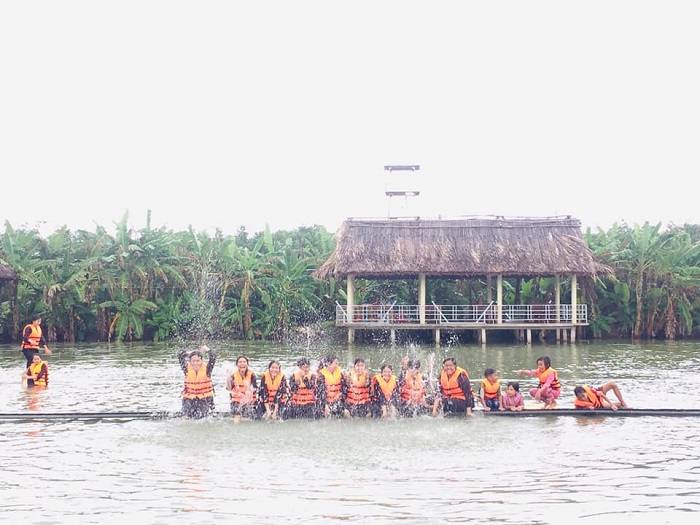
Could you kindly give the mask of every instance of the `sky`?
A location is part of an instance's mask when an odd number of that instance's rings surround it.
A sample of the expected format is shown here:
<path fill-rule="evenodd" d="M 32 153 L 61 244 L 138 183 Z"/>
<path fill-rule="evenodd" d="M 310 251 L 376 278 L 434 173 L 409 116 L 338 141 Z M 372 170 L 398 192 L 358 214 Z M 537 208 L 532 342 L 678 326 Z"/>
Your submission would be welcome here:
<path fill-rule="evenodd" d="M 700 1 L 500 1 L 480 2 L 352 1 L 51 1 L 8 0 L 0 3 L 0 158 L 1 222 L 49 233 L 64 225 L 73 230 L 112 227 L 127 214 L 130 227 L 142 229 L 151 210 L 151 226 L 235 234 L 241 226 L 251 233 L 270 227 L 274 231 L 321 224 L 334 233 L 346 218 L 399 216 L 442 217 L 488 216 L 529 217 L 572 215 L 586 227 L 606 229 L 616 223 L 700 224 L 697 190 L 700 162 Z M 419 190 L 417 198 L 387 198 L 386 190 Z M 415 173 L 385 171 L 385 165 L 419 165 Z"/>

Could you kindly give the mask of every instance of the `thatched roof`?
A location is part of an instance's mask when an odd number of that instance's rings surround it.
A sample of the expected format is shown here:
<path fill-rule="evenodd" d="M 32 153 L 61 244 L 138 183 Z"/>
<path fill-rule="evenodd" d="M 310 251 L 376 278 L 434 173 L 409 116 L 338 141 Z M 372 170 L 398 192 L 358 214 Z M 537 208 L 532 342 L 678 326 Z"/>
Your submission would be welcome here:
<path fill-rule="evenodd" d="M 6 281 L 13 280 L 18 280 L 18 275 L 14 269 L 8 265 L 4 265 L 0 263 L 0 280 Z"/>
<path fill-rule="evenodd" d="M 452 219 L 349 219 L 342 224 L 336 236 L 336 248 L 327 261 L 313 273 L 314 278 L 325 279 L 331 276 L 341 278 L 351 274 L 364 278 L 384 279 L 414 277 L 421 273 L 431 276 L 452 277 L 474 277 L 496 274 L 525 277 L 563 275 L 591 276 L 601 273 L 609 273 L 610 269 L 596 261 L 582 234 L 580 220 L 567 217 L 529 218 L 480 217 Z"/>

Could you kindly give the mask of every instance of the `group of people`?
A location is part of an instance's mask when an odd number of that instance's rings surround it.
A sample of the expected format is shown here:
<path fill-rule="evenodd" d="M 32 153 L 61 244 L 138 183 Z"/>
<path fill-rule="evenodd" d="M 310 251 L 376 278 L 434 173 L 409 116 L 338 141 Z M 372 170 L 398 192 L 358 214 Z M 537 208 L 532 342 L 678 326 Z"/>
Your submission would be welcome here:
<path fill-rule="evenodd" d="M 304 356 L 296 362 L 297 369 L 287 377 L 282 372 L 280 362 L 273 359 L 260 377 L 249 368 L 249 359 L 241 354 L 236 361 L 236 368 L 226 378 L 226 388 L 230 395 L 230 411 L 236 422 L 246 419 L 313 419 L 334 417 L 383 419 L 424 415 L 471 415 L 477 399 L 486 411 L 524 410 L 525 404 L 517 381 L 508 382 L 504 393 L 496 369 L 487 367 L 477 393 L 473 389 L 467 371 L 458 366 L 455 357 L 445 357 L 435 388 L 431 386 L 428 376 L 421 371 L 421 362 L 406 356 L 401 360 L 401 368 L 397 376 L 390 364 L 382 364 L 378 373 L 370 373 L 362 357 L 356 358 L 350 371 L 341 370 L 337 356 L 329 355 L 321 359 L 317 370 L 312 373 L 310 360 Z M 182 412 L 184 416 L 198 418 L 206 416 L 214 410 L 214 390 L 211 375 L 217 356 L 215 352 L 204 346 L 193 352 L 180 351 L 178 358 L 186 379 L 182 393 Z M 555 408 L 562 387 L 548 355 L 537 359 L 537 368 L 532 370 L 517 370 L 515 373 L 538 377 L 539 384 L 528 393 L 548 409 Z M 576 388 L 575 408 L 616 408 L 627 407 L 616 384 L 609 382 L 597 389 L 584 385 Z M 619 400 L 613 403 L 605 396 L 611 389 Z M 202 359 L 207 354 L 206 367 Z"/>
<path fill-rule="evenodd" d="M 239 356 L 236 361 L 236 369 L 226 377 L 226 388 L 230 395 L 230 409 L 235 422 L 244 419 L 313 419 L 333 417 L 358 418 L 381 418 L 410 417 L 427 414 L 435 416 L 439 413 L 471 415 L 474 404 L 474 397 L 468 374 L 452 357 L 445 358 L 437 387 L 434 392 L 429 387 L 429 377 L 422 372 L 420 361 L 403 357 L 400 372 L 396 375 L 391 364 L 382 364 L 378 373 L 372 373 L 367 369 L 365 360 L 360 357 L 356 358 L 351 369 L 345 372 L 341 370 L 337 356 L 329 355 L 321 359 L 317 371 L 312 372 L 310 359 L 303 357 L 296 362 L 297 369 L 286 378 L 282 372 L 279 361 L 273 359 L 260 377 L 249 368 L 249 359 L 245 356 Z M 218 355 L 204 345 L 198 350 L 189 353 L 182 351 L 177 355 L 186 379 L 182 393 L 182 414 L 188 417 L 204 417 L 214 410 L 214 393 L 211 374 Z M 202 360 L 206 353 L 208 360 L 205 368 Z"/>
<path fill-rule="evenodd" d="M 588 385 L 579 385 L 574 388 L 574 408 L 581 409 L 608 409 L 617 410 L 621 408 L 629 408 L 624 400 L 621 392 L 616 383 L 611 381 L 597 387 L 592 387 Z M 531 376 L 537 376 L 539 383 L 537 387 L 530 390 L 529 394 L 536 400 L 543 403 L 546 410 L 556 408 L 561 391 L 561 386 L 557 371 L 551 367 L 551 360 L 549 356 L 542 356 L 537 359 L 537 368 L 530 370 L 517 370 L 516 373 Z M 611 401 L 606 394 L 611 391 L 615 394 L 617 401 Z"/>
<path fill-rule="evenodd" d="M 47 344 L 41 328 L 41 316 L 35 315 L 31 320 L 24 328 L 22 333 L 21 350 L 26 360 L 26 367 L 21 376 L 22 385 L 29 387 L 44 387 L 48 386 L 49 378 L 48 364 L 41 358 L 40 351 L 43 347 L 44 352 L 48 355 L 52 353 Z"/>
<path fill-rule="evenodd" d="M 282 373 L 279 361 L 273 359 L 259 378 L 249 367 L 249 359 L 241 354 L 236 361 L 236 369 L 226 378 L 226 388 L 230 394 L 230 409 L 234 420 L 249 419 L 311 419 L 333 417 L 360 418 L 391 418 L 443 413 L 471 415 L 477 399 L 485 410 L 520 411 L 526 407 L 517 381 L 509 381 L 503 393 L 498 373 L 494 368 L 487 368 L 478 390 L 474 391 L 467 371 L 458 366 L 455 357 L 444 358 L 436 387 L 432 387 L 426 374 L 421 371 L 421 362 L 406 356 L 401 360 L 401 369 L 397 376 L 390 364 L 382 364 L 378 373 L 373 374 L 367 369 L 365 359 L 358 357 L 349 371 L 343 373 L 336 355 L 329 355 L 321 359 L 317 371 L 312 373 L 310 360 L 304 356 L 297 361 L 297 370 L 287 377 Z M 182 394 L 182 412 L 184 416 L 200 418 L 214 411 L 214 388 L 211 377 L 218 355 L 205 345 L 198 350 L 188 352 L 183 350 L 177 356 L 185 376 Z M 28 387 L 47 387 L 49 382 L 49 365 L 41 358 L 40 351 L 51 354 L 41 329 L 41 316 L 34 316 L 23 330 L 21 348 L 26 360 L 26 369 L 22 374 L 22 384 Z M 515 371 L 517 375 L 537 376 L 538 386 L 529 390 L 529 395 L 547 409 L 555 408 L 561 392 L 561 384 L 556 370 L 552 368 L 549 355 L 537 358 L 536 369 Z M 574 407 L 581 409 L 609 409 L 628 408 L 616 383 L 608 382 L 600 386 L 579 385 L 574 388 Z M 611 401 L 606 395 L 613 391 L 618 401 Z"/>

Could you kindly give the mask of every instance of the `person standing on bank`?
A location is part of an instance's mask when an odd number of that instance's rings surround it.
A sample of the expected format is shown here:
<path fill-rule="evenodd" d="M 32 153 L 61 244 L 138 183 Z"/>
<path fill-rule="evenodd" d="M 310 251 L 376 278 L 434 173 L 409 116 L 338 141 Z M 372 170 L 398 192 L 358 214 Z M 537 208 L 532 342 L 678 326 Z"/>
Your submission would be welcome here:
<path fill-rule="evenodd" d="M 190 352 L 183 350 L 178 353 L 178 360 L 185 375 L 184 388 L 181 394 L 182 400 L 182 412 L 184 416 L 194 418 L 202 418 L 210 414 L 214 408 L 214 391 L 211 376 L 217 357 L 216 353 L 206 346 L 202 346 L 197 350 Z M 203 366 L 203 355 L 206 351 L 208 359 L 206 367 Z"/>
<path fill-rule="evenodd" d="M 24 327 L 22 335 L 21 349 L 26 359 L 26 367 L 29 368 L 31 366 L 34 355 L 39 354 L 40 348 L 43 348 L 45 353 L 49 356 L 52 352 L 48 347 L 41 328 L 41 316 L 36 315 L 32 317 L 31 322 Z"/>

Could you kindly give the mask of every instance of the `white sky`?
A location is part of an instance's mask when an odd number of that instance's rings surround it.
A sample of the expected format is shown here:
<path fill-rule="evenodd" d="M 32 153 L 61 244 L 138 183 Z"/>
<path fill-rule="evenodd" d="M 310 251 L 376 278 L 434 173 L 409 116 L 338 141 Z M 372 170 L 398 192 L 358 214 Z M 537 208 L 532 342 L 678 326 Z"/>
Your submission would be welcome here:
<path fill-rule="evenodd" d="M 27 225 L 49 233 L 64 224 L 73 229 L 112 228 L 128 210 L 132 227 L 142 228 L 149 208 L 156 228 L 235 231 L 244 225 L 251 234 L 269 225 L 273 231 L 318 223 L 334 232 L 346 217 L 386 217 L 389 213 L 384 164 L 419 164 L 420 195 L 406 211 L 391 203 L 392 214 L 452 217 L 470 215 L 544 216 L 570 213 L 588 226 L 607 228 L 614 223 L 700 223 L 697 184 L 700 161 L 700 2 L 694 1 L 372 1 L 59 1 L 6 0 L 0 3 L 0 163 L 2 197 L 0 219 L 16 228 Z"/>

